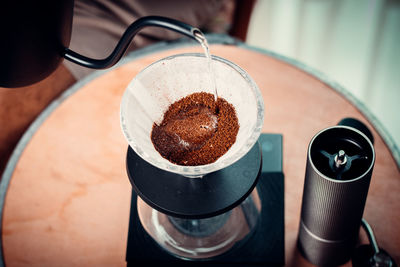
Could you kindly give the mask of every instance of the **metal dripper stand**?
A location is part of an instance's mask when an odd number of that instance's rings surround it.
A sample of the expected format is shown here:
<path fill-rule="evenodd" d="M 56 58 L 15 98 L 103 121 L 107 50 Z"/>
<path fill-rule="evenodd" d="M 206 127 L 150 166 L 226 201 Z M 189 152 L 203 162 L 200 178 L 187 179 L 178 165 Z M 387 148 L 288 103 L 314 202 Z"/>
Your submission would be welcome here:
<path fill-rule="evenodd" d="M 263 264 L 273 264 L 279 266 L 284 264 L 284 232 L 282 150 L 282 136 L 275 134 L 262 134 L 259 140 L 245 156 L 230 166 L 206 175 L 202 178 L 190 178 L 156 168 L 142 159 L 129 146 L 127 156 L 127 172 L 133 188 L 127 252 L 128 267 L 140 263 L 161 263 L 165 266 L 193 266 L 193 264 L 241 264 L 245 263 L 249 266 Z"/>

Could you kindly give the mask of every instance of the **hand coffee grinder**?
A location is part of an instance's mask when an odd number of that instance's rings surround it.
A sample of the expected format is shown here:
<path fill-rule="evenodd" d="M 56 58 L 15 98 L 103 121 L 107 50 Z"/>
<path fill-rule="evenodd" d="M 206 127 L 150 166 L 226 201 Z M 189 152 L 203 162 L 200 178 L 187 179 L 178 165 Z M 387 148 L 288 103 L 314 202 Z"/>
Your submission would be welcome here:
<path fill-rule="evenodd" d="M 272 264 L 276 266 L 284 264 L 283 178 L 282 169 L 282 135 L 260 134 L 263 122 L 264 106 L 262 97 L 258 88 L 254 82 L 244 70 L 228 60 L 213 56 L 212 64 L 219 96 L 224 98 L 235 107 L 240 126 L 236 141 L 226 154 L 213 163 L 199 166 L 182 166 L 174 164 L 163 158 L 155 149 L 150 137 L 153 124 L 162 121 L 163 114 L 170 104 L 194 92 L 202 92 L 213 93 L 205 56 L 201 54 L 181 54 L 162 59 L 148 66 L 137 75 L 128 86 L 123 96 L 121 104 L 121 126 L 129 145 L 126 158 L 127 173 L 133 188 L 132 193 L 131 212 L 126 260 L 129 266 L 139 263 L 171 265 L 175 266 L 199 264 L 239 264 L 249 266 L 253 264 Z"/>

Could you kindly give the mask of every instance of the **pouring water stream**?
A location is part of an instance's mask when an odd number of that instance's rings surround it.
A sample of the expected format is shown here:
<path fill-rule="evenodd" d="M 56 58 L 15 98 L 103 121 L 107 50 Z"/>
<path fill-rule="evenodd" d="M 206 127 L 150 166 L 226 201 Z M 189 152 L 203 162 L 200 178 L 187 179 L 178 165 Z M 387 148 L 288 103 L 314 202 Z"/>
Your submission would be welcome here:
<path fill-rule="evenodd" d="M 218 97 L 218 93 L 217 91 L 215 74 L 213 70 L 212 64 L 212 60 L 209 48 L 208 42 L 203 33 L 198 30 L 193 30 L 193 34 L 195 38 L 201 45 L 204 51 L 205 55 L 207 59 L 208 68 L 209 76 L 210 78 L 214 96 L 214 101 L 217 101 Z"/>

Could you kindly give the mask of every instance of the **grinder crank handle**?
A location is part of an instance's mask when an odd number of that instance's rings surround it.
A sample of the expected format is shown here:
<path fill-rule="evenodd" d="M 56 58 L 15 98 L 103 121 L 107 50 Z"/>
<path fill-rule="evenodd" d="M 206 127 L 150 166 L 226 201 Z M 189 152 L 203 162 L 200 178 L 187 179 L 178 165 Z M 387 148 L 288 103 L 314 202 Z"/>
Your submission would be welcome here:
<path fill-rule="evenodd" d="M 375 238 L 373 231 L 371 227 L 365 219 L 361 219 L 361 226 L 365 231 L 371 244 L 366 245 L 362 245 L 356 248 L 353 253 L 352 260 L 352 265 L 355 267 L 397 267 L 395 260 L 386 251 L 379 247 Z"/>
<path fill-rule="evenodd" d="M 356 129 L 360 131 L 367 136 L 367 138 L 372 142 L 370 143 L 374 144 L 374 138 L 371 131 L 369 129 L 365 124 L 358 120 L 354 118 L 348 117 L 349 118 L 344 118 L 337 124 L 339 125 L 348 126 Z"/>
<path fill-rule="evenodd" d="M 128 47 L 130 43 L 133 38 L 142 28 L 151 26 L 165 28 L 187 36 L 196 40 L 196 36 L 195 33 L 201 33 L 201 31 L 194 27 L 183 22 L 168 18 L 159 16 L 146 16 L 148 17 L 143 17 L 137 20 L 130 25 L 124 33 L 116 46 L 111 54 L 107 57 L 103 59 L 95 59 L 89 58 L 73 51 L 67 48 L 66 47 L 64 51 L 62 56 L 66 59 L 82 66 L 94 69 L 103 69 L 111 67 L 117 63 L 121 58 Z"/>

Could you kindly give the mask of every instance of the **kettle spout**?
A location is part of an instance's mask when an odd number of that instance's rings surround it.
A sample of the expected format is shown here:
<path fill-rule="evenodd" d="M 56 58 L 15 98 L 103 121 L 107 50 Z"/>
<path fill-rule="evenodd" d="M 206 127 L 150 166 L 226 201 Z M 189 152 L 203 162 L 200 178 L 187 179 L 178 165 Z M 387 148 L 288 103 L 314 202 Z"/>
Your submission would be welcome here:
<path fill-rule="evenodd" d="M 149 16 L 145 17 L 142 17 L 131 24 L 124 33 L 116 46 L 109 56 L 103 59 L 92 59 L 75 52 L 67 48 L 64 50 L 63 57 L 68 60 L 85 67 L 95 69 L 105 69 L 111 67 L 117 63 L 121 58 L 136 34 L 142 29 L 146 27 L 159 27 L 171 30 L 184 35 L 190 38 L 197 40 L 196 37 L 201 31 L 197 28 L 177 20 L 159 16 Z"/>

